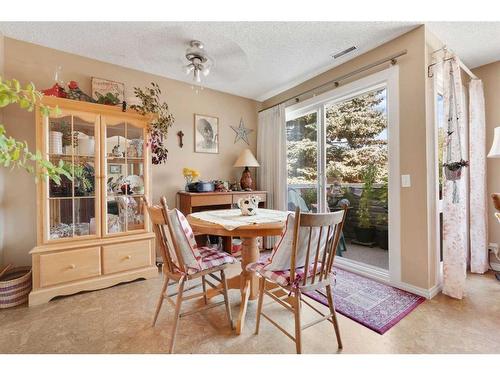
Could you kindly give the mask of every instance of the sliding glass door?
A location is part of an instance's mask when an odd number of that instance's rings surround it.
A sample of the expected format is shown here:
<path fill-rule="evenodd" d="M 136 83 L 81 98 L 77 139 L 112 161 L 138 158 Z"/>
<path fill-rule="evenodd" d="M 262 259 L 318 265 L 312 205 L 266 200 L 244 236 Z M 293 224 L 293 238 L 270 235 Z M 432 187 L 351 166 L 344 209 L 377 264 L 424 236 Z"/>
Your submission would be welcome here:
<path fill-rule="evenodd" d="M 349 200 L 350 209 L 344 227 L 345 246 L 339 250 L 338 255 L 357 262 L 386 270 L 389 268 L 388 242 L 388 158 L 387 137 L 386 88 L 382 87 L 374 90 L 365 91 L 345 100 L 339 100 L 325 105 L 326 123 L 326 143 L 327 210 L 339 209 L 339 200 Z"/>
<path fill-rule="evenodd" d="M 318 139 L 318 112 L 314 111 L 303 114 L 298 114 L 286 122 L 287 152 L 287 159 L 288 209 L 293 211 L 298 207 L 304 212 L 319 212 L 319 200 L 318 155 L 319 146 Z"/>
<path fill-rule="evenodd" d="M 390 83 L 388 74 L 377 74 L 287 108 L 287 129 L 288 209 L 293 211 L 297 206 L 304 212 L 327 212 L 341 209 L 343 203 L 348 203 L 350 207 L 344 227 L 341 243 L 337 251 L 339 261 L 369 272 L 373 270 L 383 277 L 389 278 L 391 263 L 395 269 L 394 278 L 399 278 L 399 223 L 392 224 L 391 217 L 399 217 L 399 190 L 398 177 L 399 161 L 396 138 L 391 147 L 390 138 L 397 134 L 397 123 L 395 106 L 397 101 L 394 82 Z M 390 259 L 394 247 L 392 263 Z M 391 236 L 393 230 L 398 231 Z"/>

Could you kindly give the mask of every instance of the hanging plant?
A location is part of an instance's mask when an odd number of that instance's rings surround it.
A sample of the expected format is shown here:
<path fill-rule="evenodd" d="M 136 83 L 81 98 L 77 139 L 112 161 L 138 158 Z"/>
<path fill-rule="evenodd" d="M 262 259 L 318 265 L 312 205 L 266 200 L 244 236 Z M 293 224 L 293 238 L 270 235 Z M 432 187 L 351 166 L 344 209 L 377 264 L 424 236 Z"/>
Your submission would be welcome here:
<path fill-rule="evenodd" d="M 457 88 L 455 84 L 455 77 L 453 69 L 453 64 L 450 63 L 449 97 L 448 120 L 446 147 L 446 162 L 443 164 L 446 180 L 451 181 L 453 185 L 452 203 L 457 204 L 460 200 L 459 187 L 457 182 L 461 177 L 463 168 L 468 166 L 469 162 L 463 159 L 462 154 L 462 148 L 460 130 L 460 122 L 462 115 L 459 102 L 457 98 Z"/>
<path fill-rule="evenodd" d="M 143 115 L 153 115 L 153 116 L 148 128 L 148 139 L 146 144 L 151 147 L 152 157 L 152 163 L 157 164 L 166 163 L 168 156 L 168 150 L 165 145 L 166 140 L 169 128 L 173 126 L 174 118 L 170 111 L 167 103 L 160 100 L 161 91 L 157 83 L 152 82 L 151 87 L 143 89 L 135 87 L 134 90 L 135 96 L 141 101 L 141 105 L 131 105 L 131 108 L 137 111 Z"/>
<path fill-rule="evenodd" d="M 456 181 L 460 179 L 461 177 L 462 172 L 462 168 L 467 167 L 469 166 L 469 162 L 462 159 L 461 160 L 456 162 L 444 163 L 443 165 L 445 173 L 446 179 L 450 181 Z"/>

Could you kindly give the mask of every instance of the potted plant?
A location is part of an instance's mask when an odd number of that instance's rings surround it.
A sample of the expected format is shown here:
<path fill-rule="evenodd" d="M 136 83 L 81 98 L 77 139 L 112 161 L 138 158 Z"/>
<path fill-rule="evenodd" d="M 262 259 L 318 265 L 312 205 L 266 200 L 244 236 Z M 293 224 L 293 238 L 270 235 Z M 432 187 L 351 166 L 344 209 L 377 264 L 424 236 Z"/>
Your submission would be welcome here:
<path fill-rule="evenodd" d="M 359 243 L 368 244 L 373 243 L 375 236 L 375 228 L 372 224 L 370 212 L 370 206 L 373 193 L 373 185 L 376 174 L 376 167 L 373 165 L 369 165 L 365 170 L 363 174 L 363 191 L 359 200 L 359 204 L 357 212 L 358 223 L 354 227 L 354 231 L 356 239 Z"/>
<path fill-rule="evenodd" d="M 462 159 L 460 161 L 452 162 L 448 162 L 443 164 L 446 179 L 450 181 L 455 181 L 460 179 L 462 174 L 462 169 L 469 166 L 469 162 Z"/>
<path fill-rule="evenodd" d="M 195 179 L 199 177 L 200 173 L 196 170 L 189 168 L 183 168 L 183 175 L 186 181 L 185 187 L 185 191 L 190 191 L 189 186 L 189 185 L 193 183 Z"/>
<path fill-rule="evenodd" d="M 378 214 L 376 219 L 375 234 L 375 238 L 378 245 L 381 249 L 388 250 L 388 217 L 387 213 L 382 213 Z"/>
<path fill-rule="evenodd" d="M 168 150 L 166 146 L 166 140 L 169 128 L 173 126 L 175 117 L 171 114 L 167 103 L 161 101 L 161 91 L 157 83 L 152 82 L 150 88 L 143 89 L 135 87 L 134 92 L 136 96 L 140 101 L 140 104 L 131 105 L 131 108 L 143 115 L 147 115 L 151 116 L 151 120 L 149 124 L 147 145 L 151 147 L 152 159 L 152 163 L 156 165 L 166 162 L 168 157 Z"/>

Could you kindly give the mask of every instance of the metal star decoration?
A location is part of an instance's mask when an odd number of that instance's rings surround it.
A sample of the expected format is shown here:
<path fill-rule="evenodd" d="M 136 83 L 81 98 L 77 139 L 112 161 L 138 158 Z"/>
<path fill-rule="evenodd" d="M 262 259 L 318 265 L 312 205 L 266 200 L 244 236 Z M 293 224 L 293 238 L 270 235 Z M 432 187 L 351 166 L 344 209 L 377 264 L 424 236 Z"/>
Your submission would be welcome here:
<path fill-rule="evenodd" d="M 234 143 L 235 143 L 240 139 L 241 139 L 249 145 L 248 134 L 254 131 L 253 130 L 253 129 L 246 128 L 243 123 L 243 119 L 241 118 L 238 128 L 231 126 L 231 128 L 235 131 L 236 135 Z"/>

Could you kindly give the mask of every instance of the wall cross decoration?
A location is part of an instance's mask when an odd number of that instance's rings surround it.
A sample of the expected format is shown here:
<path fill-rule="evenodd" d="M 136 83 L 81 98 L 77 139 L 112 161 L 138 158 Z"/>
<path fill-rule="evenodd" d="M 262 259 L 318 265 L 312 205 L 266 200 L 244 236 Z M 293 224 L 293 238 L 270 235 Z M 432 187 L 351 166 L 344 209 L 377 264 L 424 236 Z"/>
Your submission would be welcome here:
<path fill-rule="evenodd" d="M 235 131 L 236 135 L 234 143 L 235 143 L 240 139 L 241 139 L 249 145 L 248 134 L 254 131 L 253 130 L 253 129 L 246 128 L 243 123 L 243 119 L 241 117 L 240 122 L 238 127 L 234 127 L 232 126 L 230 127 Z"/>
<path fill-rule="evenodd" d="M 178 132 L 177 135 L 179 139 L 179 147 L 182 148 L 183 146 L 183 138 L 184 134 L 181 129 L 181 131 Z"/>

